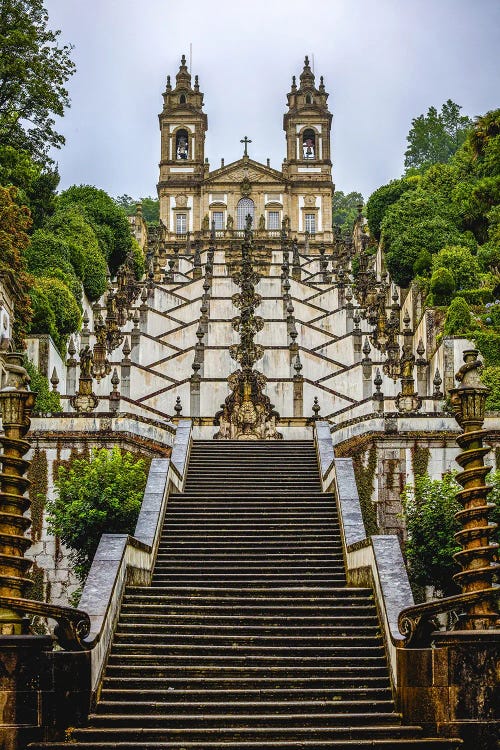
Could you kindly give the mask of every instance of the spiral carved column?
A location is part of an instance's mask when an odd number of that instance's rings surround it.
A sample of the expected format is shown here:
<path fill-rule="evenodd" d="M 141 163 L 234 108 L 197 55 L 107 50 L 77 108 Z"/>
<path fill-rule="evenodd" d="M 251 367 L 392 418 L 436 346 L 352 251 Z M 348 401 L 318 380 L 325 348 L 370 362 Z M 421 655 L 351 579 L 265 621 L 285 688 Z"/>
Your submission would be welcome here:
<path fill-rule="evenodd" d="M 471 596 L 465 607 L 465 613 L 461 627 L 466 630 L 490 629 L 500 625 L 500 617 L 495 605 L 498 589 L 493 588 L 493 577 L 499 568 L 497 552 L 498 544 L 491 542 L 490 538 L 497 525 L 488 521 L 488 515 L 494 504 L 487 502 L 487 496 L 491 489 L 484 480 L 491 468 L 484 465 L 484 457 L 490 450 L 482 445 L 486 432 L 482 427 L 484 420 L 485 403 L 489 390 L 480 382 L 479 375 L 482 364 L 477 358 L 477 350 L 464 351 L 464 363 L 455 377 L 460 386 L 450 390 L 451 402 L 456 420 L 465 432 L 456 439 L 462 451 L 455 460 L 464 470 L 457 475 L 457 480 L 464 488 L 457 493 L 457 499 L 464 508 L 455 515 L 462 527 L 455 536 L 462 548 L 454 557 L 462 570 L 453 577 L 461 587 L 464 594 Z"/>
<path fill-rule="evenodd" d="M 18 599 L 23 597 L 26 588 L 30 581 L 26 576 L 32 562 L 23 556 L 32 542 L 24 535 L 31 522 L 23 515 L 29 507 L 29 501 L 25 494 L 29 483 L 25 476 L 30 462 L 23 458 L 30 448 L 30 444 L 24 439 L 30 425 L 30 414 L 36 397 L 28 388 L 29 378 L 22 364 L 22 355 L 18 353 L 6 353 L 5 358 L 5 368 L 7 375 L 5 386 L 0 390 L 0 411 L 4 433 L 0 437 L 0 441 L 3 451 L 0 455 L 1 472 L 0 477 L 0 596 Z M 22 631 L 22 615 L 6 607 L 0 609 L 0 635 L 19 635 Z"/>

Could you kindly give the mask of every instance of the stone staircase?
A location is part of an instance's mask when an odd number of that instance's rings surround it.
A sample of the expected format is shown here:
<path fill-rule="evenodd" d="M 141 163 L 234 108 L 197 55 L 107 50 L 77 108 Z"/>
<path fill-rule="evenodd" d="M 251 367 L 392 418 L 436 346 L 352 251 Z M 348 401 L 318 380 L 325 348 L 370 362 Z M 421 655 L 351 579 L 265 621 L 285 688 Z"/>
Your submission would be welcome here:
<path fill-rule="evenodd" d="M 98 748 L 202 750 L 289 750 L 301 748 L 457 748 L 457 740 L 423 738 L 420 727 L 402 726 L 392 700 L 386 660 L 371 590 L 346 586 L 337 514 L 333 498 L 321 492 L 313 442 L 226 442 L 200 441 L 193 444 L 185 493 L 171 495 L 151 587 L 129 587 L 125 596 L 99 700 L 88 727 L 70 732 L 70 743 L 39 743 L 32 748 L 88 750 Z"/>

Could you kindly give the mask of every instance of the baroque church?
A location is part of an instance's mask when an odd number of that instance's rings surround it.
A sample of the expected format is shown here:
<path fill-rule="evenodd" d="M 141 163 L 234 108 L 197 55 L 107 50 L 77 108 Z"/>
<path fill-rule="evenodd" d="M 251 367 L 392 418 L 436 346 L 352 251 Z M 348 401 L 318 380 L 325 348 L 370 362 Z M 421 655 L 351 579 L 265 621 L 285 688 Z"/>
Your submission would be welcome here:
<path fill-rule="evenodd" d="M 180 235 L 200 233 L 214 226 L 218 240 L 231 240 L 243 232 L 247 215 L 251 215 L 253 228 L 264 239 L 279 238 L 283 225 L 302 241 L 308 236 L 313 243 L 332 243 L 332 185 L 330 149 L 330 136 L 332 117 L 327 105 L 328 94 L 321 77 L 318 88 L 307 57 L 297 86 L 295 75 L 288 96 L 288 109 L 283 119 L 286 142 L 286 155 L 281 172 L 254 161 L 248 155 L 248 138 L 244 139 L 244 155 L 240 160 L 211 171 L 205 155 L 205 136 L 209 121 L 203 109 L 203 94 L 200 90 L 197 75 L 193 87 L 184 56 L 173 87 L 168 75 L 163 108 L 159 118 L 161 137 L 161 155 L 158 194 L 160 205 L 160 217 L 165 230 L 165 241 L 173 241 Z"/>
<path fill-rule="evenodd" d="M 467 339 L 442 336 L 440 313 L 425 306 L 419 289 L 399 289 L 387 275 L 382 248 L 371 241 L 360 209 L 350 237 L 341 237 L 332 227 L 331 115 L 323 77 L 317 83 L 306 56 L 298 81 L 294 75 L 283 120 L 286 150 L 281 172 L 250 159 L 246 135 L 240 160 L 211 170 L 204 151 L 208 120 L 197 75 L 193 81 L 183 57 L 173 86 L 168 76 L 160 123 L 159 226 L 147 227 L 139 204 L 129 224 L 146 257 L 146 276 L 139 282 L 126 262 L 97 303 L 84 302 L 83 328 L 72 335 L 63 358 L 48 334 L 29 337 L 26 352 L 60 395 L 63 413 L 30 415 L 31 401 L 20 354 L 0 352 L 0 407 L 2 411 L 0 497 L 8 511 L 0 520 L 0 738 L 8 750 L 89 750 L 96 748 L 229 750 L 370 747 L 424 750 L 496 750 L 500 727 L 495 679 L 499 669 L 496 558 L 484 477 L 500 458 L 498 418 L 484 411 L 485 389 L 480 382 L 477 353 Z M 81 592 L 68 553 L 47 522 L 46 499 L 52 497 L 58 469 L 96 448 L 117 446 L 151 462 L 147 483 L 134 534 L 103 534 Z M 457 595 L 415 604 L 402 553 L 406 539 L 401 496 L 404 486 L 425 474 L 439 479 L 456 464 L 461 466 Z M 0 343 L 8 349 L 15 290 L 0 277 Z M 26 614 L 33 616 L 40 635 L 26 634 Z M 78 594 L 78 608 L 67 605 Z"/>

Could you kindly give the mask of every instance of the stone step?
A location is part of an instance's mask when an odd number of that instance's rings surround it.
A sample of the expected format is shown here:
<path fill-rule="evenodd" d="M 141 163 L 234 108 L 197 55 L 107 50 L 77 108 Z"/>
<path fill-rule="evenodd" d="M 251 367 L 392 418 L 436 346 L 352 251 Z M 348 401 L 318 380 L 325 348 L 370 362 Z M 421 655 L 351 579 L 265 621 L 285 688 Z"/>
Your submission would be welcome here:
<path fill-rule="evenodd" d="M 310 727 L 315 731 L 322 727 L 328 728 L 334 720 L 338 727 L 360 723 L 373 726 L 382 725 L 397 725 L 401 718 L 399 714 L 388 710 L 376 711 L 367 711 L 363 706 L 359 712 L 343 710 L 343 706 L 333 703 L 328 706 L 322 706 L 322 710 L 301 711 L 271 709 L 267 712 L 262 710 L 265 706 L 245 712 L 241 711 L 241 707 L 237 703 L 234 710 L 226 710 L 222 709 L 220 713 L 211 711 L 202 713 L 202 706 L 191 706 L 191 711 L 175 711 L 174 707 L 152 712 L 131 711 L 128 706 L 122 707 L 122 712 L 94 713 L 88 719 L 93 727 L 120 728 L 128 729 L 139 726 L 145 731 L 154 727 L 163 727 L 167 729 L 189 725 L 197 730 L 208 728 L 232 730 L 258 728 L 279 728 L 287 729 L 289 724 L 300 723 L 301 728 Z"/>
<path fill-rule="evenodd" d="M 270 680 L 277 686 L 289 681 L 299 682 L 304 680 L 316 682 L 326 680 L 329 686 L 339 684 L 346 686 L 355 685 L 360 682 L 364 685 L 373 680 L 380 680 L 385 685 L 388 681 L 388 672 L 385 660 L 371 658 L 368 662 L 360 663 L 353 667 L 349 662 L 336 660 L 335 665 L 325 665 L 324 659 L 313 662 L 303 660 L 289 664 L 279 661 L 274 664 L 256 664 L 247 660 L 242 664 L 234 664 L 214 661 L 208 670 L 205 664 L 197 663 L 185 664 L 177 659 L 171 664 L 146 662 L 142 664 L 129 663 L 123 664 L 111 654 L 106 669 L 106 678 L 141 680 L 165 680 L 169 682 L 176 678 L 184 684 L 186 680 L 199 679 L 208 684 L 219 683 L 223 680 L 240 684 L 242 680 L 263 683 Z"/>
<path fill-rule="evenodd" d="M 217 742 L 238 741 L 249 739 L 254 741 L 271 740 L 280 741 L 317 740 L 342 740 L 407 738 L 412 739 L 421 734 L 420 728 L 415 726 L 400 726 L 384 723 L 377 725 L 373 723 L 360 724 L 356 715 L 350 715 L 353 724 L 339 727 L 325 726 L 317 727 L 303 724 L 303 717 L 298 717 L 294 722 L 290 715 L 285 726 L 236 726 L 199 726 L 199 716 L 195 715 L 191 721 L 184 716 L 183 723 L 187 723 L 188 727 L 141 727 L 95 727 L 84 729 L 75 729 L 72 733 L 72 739 L 77 742 L 81 739 L 93 743 L 93 750 L 103 747 L 102 742 L 130 741 L 143 743 L 138 747 L 144 748 L 144 742 L 156 743 L 169 741 L 178 744 L 173 746 L 180 750 L 184 747 L 187 740 L 205 743 L 204 748 L 211 741 Z M 325 724 L 331 723 L 331 717 L 327 717 Z M 220 723 L 219 719 L 215 718 L 216 723 Z"/>
<path fill-rule="evenodd" d="M 215 603 L 210 600 L 183 600 L 174 602 L 156 597 L 142 598 L 137 596 L 134 600 L 129 599 L 122 604 L 121 612 L 134 614 L 141 613 L 154 613 L 168 617 L 172 615 L 179 615 L 201 617 L 209 616 L 216 617 L 237 615 L 241 617 L 271 616 L 276 617 L 301 617 L 322 616 L 326 618 L 331 616 L 344 617 L 374 616 L 376 611 L 373 601 L 360 606 L 347 599 L 345 604 L 332 606 L 315 601 L 309 605 L 297 606 L 294 600 L 281 600 L 281 605 L 270 605 L 265 602 L 255 605 L 254 601 L 250 604 L 239 605 L 237 610 L 233 603 L 223 600 L 219 600 Z"/>
<path fill-rule="evenodd" d="M 271 636 L 275 638 L 279 638 L 291 636 L 300 638 L 313 637 L 324 637 L 334 641 L 336 637 L 341 636 L 348 637 L 367 636 L 367 627 L 361 624 L 357 625 L 330 625 L 308 625 L 304 626 L 290 625 L 238 625 L 221 623 L 220 625 L 195 625 L 172 623 L 165 624 L 164 620 L 151 621 L 136 617 L 127 621 L 120 617 L 116 632 L 116 636 L 141 633 L 146 634 L 171 636 L 172 634 L 179 638 L 197 636 L 220 638 L 222 636 L 226 637 L 257 636 Z"/>
<path fill-rule="evenodd" d="M 289 581 L 289 574 L 282 575 L 270 573 L 266 576 L 252 574 L 236 576 L 232 575 L 225 578 L 220 576 L 206 575 L 203 580 L 199 575 L 180 575 L 170 572 L 162 573 L 162 567 L 158 565 L 152 581 L 153 586 L 182 584 L 188 586 L 202 587 L 203 586 L 215 587 L 225 586 L 231 588 L 238 587 L 247 582 L 251 581 L 258 586 L 266 586 L 270 588 L 283 586 L 283 581 Z M 319 575 L 318 574 L 307 577 L 307 582 L 314 586 L 333 585 L 338 585 L 345 582 L 345 574 L 340 571 L 336 574 L 333 572 L 329 574 Z M 303 585 L 302 581 L 296 585 Z"/>
<path fill-rule="evenodd" d="M 308 617 L 293 617 L 261 615 L 249 615 L 245 616 L 240 614 L 227 615 L 202 613 L 198 615 L 186 615 L 173 613 L 165 614 L 159 614 L 154 610 L 150 613 L 146 613 L 138 607 L 136 612 L 121 611 L 119 621 L 120 625 L 142 626 L 147 624 L 163 626 L 165 623 L 176 628 L 177 632 L 190 628 L 197 628 L 200 632 L 213 630 L 218 633 L 225 628 L 241 629 L 250 631 L 257 628 L 268 629 L 281 632 L 286 631 L 296 632 L 299 628 L 307 632 L 309 628 L 320 629 L 329 632 L 348 629 L 355 632 L 366 627 L 378 627 L 379 623 L 374 610 L 371 614 L 340 616 L 330 616 L 312 615 Z"/>
<path fill-rule="evenodd" d="M 146 601 L 155 598 L 166 599 L 166 603 L 172 603 L 174 599 L 194 599 L 198 596 L 213 603 L 230 599 L 236 603 L 253 602 L 257 599 L 262 598 L 266 600 L 264 604 L 269 605 L 280 603 L 280 599 L 290 600 L 292 605 L 299 597 L 302 603 L 309 603 L 312 607 L 316 606 L 318 599 L 332 603 L 349 603 L 354 606 L 361 604 L 366 596 L 348 593 L 348 589 L 340 587 L 307 586 L 299 585 L 293 588 L 289 586 L 273 589 L 271 593 L 266 587 L 259 588 L 254 586 L 236 588 L 229 590 L 223 587 L 206 587 L 200 588 L 169 585 L 170 586 L 130 587 L 126 600 L 130 601 L 130 597 L 139 597 Z"/>
<path fill-rule="evenodd" d="M 100 712 L 105 701 L 108 706 L 114 703 L 117 707 L 124 704 L 137 705 L 143 704 L 164 706 L 181 703 L 192 706 L 196 702 L 210 707 L 223 705 L 222 701 L 237 704 L 241 701 L 247 706 L 251 704 L 256 707 L 264 703 L 267 712 L 267 704 L 282 700 L 288 706 L 301 706 L 307 703 L 310 707 L 317 702 L 321 705 L 329 706 L 332 701 L 359 707 L 361 705 L 374 706 L 383 701 L 392 707 L 392 695 L 389 687 L 359 688 L 341 689 L 332 687 L 310 688 L 302 684 L 292 688 L 270 688 L 238 689 L 236 685 L 222 689 L 174 689 L 172 686 L 166 689 L 158 687 L 154 689 L 137 689 L 130 686 L 124 688 L 119 685 L 112 687 L 107 679 L 101 693 L 101 702 L 98 706 Z"/>
<path fill-rule="evenodd" d="M 255 741 L 251 740 L 245 740 L 214 742 L 203 740 L 191 742 L 183 739 L 181 749 L 178 741 L 170 742 L 165 742 L 155 739 L 150 742 L 142 740 L 122 741 L 114 739 L 109 742 L 100 740 L 98 748 L 102 750 L 282 750 L 350 750 L 361 750 L 365 749 L 392 750 L 408 748 L 408 750 L 455 750 L 462 746 L 461 741 L 454 739 L 399 738 L 385 739 L 347 739 L 333 740 L 309 739 L 287 740 L 283 741 L 275 740 L 268 741 L 262 738 Z M 30 750 L 67 750 L 71 747 L 75 750 L 97 750 L 96 744 L 92 741 L 87 742 L 81 739 L 77 741 L 72 740 L 71 745 L 64 743 L 38 743 L 30 745 Z"/>
<path fill-rule="evenodd" d="M 321 654 L 314 649 L 283 649 L 283 655 L 278 655 L 272 646 L 265 655 L 262 649 L 236 649 L 231 653 L 208 653 L 201 648 L 202 654 L 190 652 L 189 647 L 177 647 L 174 653 L 165 653 L 156 646 L 150 647 L 144 646 L 144 653 L 140 653 L 133 647 L 115 644 L 109 659 L 109 664 L 114 665 L 126 658 L 128 666 L 135 665 L 145 666 L 152 665 L 156 668 L 179 665 L 185 668 L 189 666 L 213 668 L 217 666 L 254 666 L 264 669 L 271 667 L 307 667 L 314 670 L 324 663 L 325 657 L 334 658 L 335 664 L 350 669 L 354 674 L 360 667 L 381 667 L 387 669 L 383 648 L 370 648 L 355 654 L 350 647 L 325 649 L 321 649 Z M 174 652 L 174 647 L 168 647 L 167 651 Z M 370 650 L 370 655 L 365 654 Z"/>
<path fill-rule="evenodd" d="M 351 673 L 341 677 L 342 670 L 330 671 L 322 677 L 305 675 L 303 670 L 292 676 L 288 676 L 288 670 L 273 670 L 272 676 L 257 674 L 253 676 L 244 676 L 238 668 L 230 669 L 226 677 L 221 669 L 214 670 L 217 676 L 199 675 L 195 669 L 192 676 L 182 674 L 177 670 L 163 670 L 161 675 L 152 677 L 146 675 L 126 676 L 124 667 L 110 667 L 111 674 L 105 673 L 103 690 L 124 690 L 133 694 L 140 700 L 143 693 L 153 693 L 166 690 L 169 694 L 192 693 L 199 693 L 203 695 L 220 694 L 229 695 L 235 692 L 255 694 L 276 692 L 293 695 L 301 691 L 327 694 L 331 691 L 337 694 L 362 694 L 366 691 L 382 692 L 386 698 L 391 692 L 387 673 L 381 676 L 369 674 L 356 676 Z M 138 668 L 132 668 L 132 672 L 138 672 Z"/>

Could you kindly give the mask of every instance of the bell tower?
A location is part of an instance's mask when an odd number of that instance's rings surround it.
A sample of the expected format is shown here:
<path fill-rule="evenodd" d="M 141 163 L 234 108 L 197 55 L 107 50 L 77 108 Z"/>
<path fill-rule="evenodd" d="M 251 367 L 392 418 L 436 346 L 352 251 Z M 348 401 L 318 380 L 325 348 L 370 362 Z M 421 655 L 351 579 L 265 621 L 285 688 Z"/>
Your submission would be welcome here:
<path fill-rule="evenodd" d="M 287 95 L 288 109 L 283 118 L 283 127 L 286 133 L 287 155 L 284 165 L 284 171 L 291 185 L 290 203 L 292 224 L 292 230 L 303 235 L 307 232 L 311 240 L 332 241 L 332 198 L 334 188 L 331 175 L 330 140 L 332 117 L 327 105 L 328 94 L 321 76 L 319 87 L 316 87 L 315 78 L 306 55 L 298 87 L 293 75 L 291 90 Z"/>
<path fill-rule="evenodd" d="M 204 154 L 205 134 L 208 127 L 207 115 L 203 111 L 203 94 L 199 88 L 197 75 L 193 87 L 184 54 L 176 78 L 175 88 L 171 86 L 170 76 L 167 76 L 166 90 L 163 94 L 163 111 L 158 115 L 161 134 L 161 153 L 159 181 L 157 187 L 160 204 L 160 219 L 166 227 L 168 234 L 183 235 L 197 227 L 200 222 L 199 192 L 205 173 Z"/>

